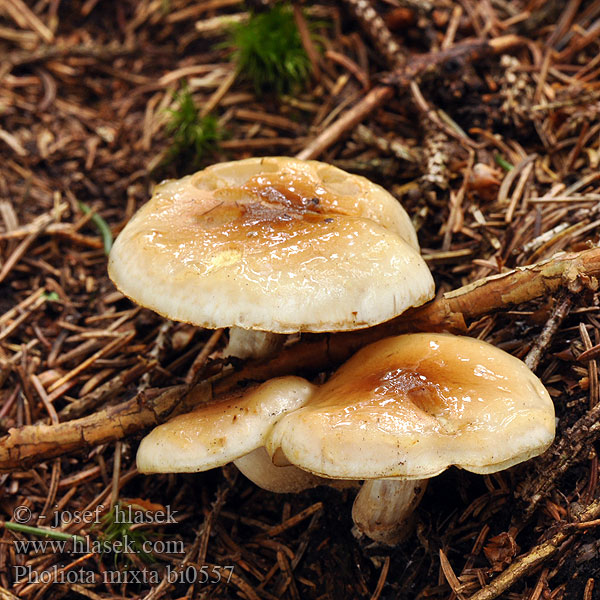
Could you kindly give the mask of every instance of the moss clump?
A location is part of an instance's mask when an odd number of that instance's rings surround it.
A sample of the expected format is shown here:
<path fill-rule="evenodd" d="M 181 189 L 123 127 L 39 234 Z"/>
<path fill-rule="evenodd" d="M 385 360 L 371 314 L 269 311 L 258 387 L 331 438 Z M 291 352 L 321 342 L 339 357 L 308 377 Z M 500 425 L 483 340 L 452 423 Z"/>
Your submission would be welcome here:
<path fill-rule="evenodd" d="M 197 168 L 202 158 L 207 154 L 213 152 L 224 135 L 216 117 L 211 114 L 201 117 L 192 96 L 186 86 L 176 96 L 178 103 L 178 108 L 169 110 L 171 116 L 166 128 L 167 132 L 173 135 L 173 142 L 167 153 L 166 162 L 180 161 L 184 163 L 191 169 Z"/>
<path fill-rule="evenodd" d="M 279 95 L 297 90 L 304 85 L 311 71 L 311 63 L 303 46 L 291 7 L 287 4 L 278 4 L 266 12 L 251 15 L 247 22 L 234 26 L 231 33 L 231 44 L 234 48 L 234 57 L 240 74 L 252 82 L 257 93 L 274 92 Z"/>

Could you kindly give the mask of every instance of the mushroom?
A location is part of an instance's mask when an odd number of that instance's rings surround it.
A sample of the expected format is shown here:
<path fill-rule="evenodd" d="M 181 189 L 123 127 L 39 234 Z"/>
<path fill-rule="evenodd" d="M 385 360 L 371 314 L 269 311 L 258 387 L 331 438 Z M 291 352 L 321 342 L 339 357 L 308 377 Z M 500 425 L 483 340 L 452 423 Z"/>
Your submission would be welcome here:
<path fill-rule="evenodd" d="M 312 395 L 308 403 L 278 420 L 268 438 L 266 448 L 272 457 L 282 457 L 290 463 L 321 477 L 366 480 L 355 501 L 352 516 L 359 530 L 376 541 L 394 545 L 409 532 L 408 521 L 424 490 L 428 478 L 434 477 L 452 465 L 477 473 L 486 474 L 502 470 L 542 453 L 554 439 L 555 423 L 553 403 L 544 386 L 522 361 L 487 343 L 472 338 L 442 334 L 421 333 L 398 336 L 379 341 L 360 350 Z"/>
<path fill-rule="evenodd" d="M 264 448 L 264 443 L 275 422 L 283 415 L 304 405 L 316 387 L 300 377 L 284 377 L 271 380 L 255 388 L 234 394 L 221 401 L 211 404 L 210 385 L 201 384 L 192 389 L 193 400 L 201 404 L 200 408 L 178 416 L 156 428 L 142 440 L 137 453 L 137 468 L 142 473 L 169 472 L 200 472 L 234 462 L 240 471 L 255 483 L 264 489 L 275 492 L 297 492 L 323 483 L 322 478 L 292 466 L 276 467 Z"/>
<path fill-rule="evenodd" d="M 365 480 L 353 506 L 353 518 L 359 530 L 376 541 L 393 545 L 407 535 L 412 514 L 425 489 L 427 481 L 453 464 L 476 473 L 493 473 L 542 453 L 554 439 L 554 404 L 540 381 L 520 360 L 484 342 L 467 337 L 424 333 L 392 337 L 364 347 L 340 368 L 320 387 L 294 376 L 274 379 L 234 399 L 226 399 L 177 418 L 153 430 L 141 443 L 138 453 L 138 469 L 144 472 L 201 471 L 235 460 L 249 477 L 259 485 L 273 491 L 296 491 L 335 480 Z"/>
<path fill-rule="evenodd" d="M 158 185 L 150 201 L 137 212 L 117 238 L 109 257 L 109 275 L 119 289 L 134 301 L 169 318 L 209 328 L 234 327 L 226 353 L 242 357 L 265 355 L 277 348 L 277 334 L 350 330 L 367 327 L 393 318 L 411 306 L 418 306 L 433 297 L 434 285 L 429 270 L 420 254 L 416 234 L 408 215 L 392 195 L 366 179 L 320 162 L 281 157 L 267 157 L 217 164 L 195 174 Z M 246 330 L 259 331 L 248 336 L 242 333 Z"/>

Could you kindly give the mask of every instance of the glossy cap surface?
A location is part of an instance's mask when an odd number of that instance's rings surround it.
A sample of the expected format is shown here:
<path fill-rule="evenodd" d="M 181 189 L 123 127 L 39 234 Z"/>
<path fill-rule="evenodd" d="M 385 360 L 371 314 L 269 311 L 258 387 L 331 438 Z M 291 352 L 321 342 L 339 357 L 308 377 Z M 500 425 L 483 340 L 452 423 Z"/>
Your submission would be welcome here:
<path fill-rule="evenodd" d="M 276 458 L 283 455 L 290 463 L 321 476 L 346 479 L 367 479 L 393 477 L 408 479 L 420 479 L 434 476 L 453 464 L 475 473 L 489 473 L 504 469 L 542 453 L 553 442 L 555 427 L 554 409 L 550 396 L 538 378 L 520 360 L 489 344 L 471 338 L 441 334 L 411 334 L 386 339 L 365 347 L 339 369 L 330 380 L 318 388 L 305 406 L 281 418 L 269 436 L 266 448 Z"/>
<path fill-rule="evenodd" d="M 208 403 L 189 413 L 180 415 L 155 428 L 142 441 L 137 452 L 137 469 L 143 473 L 199 472 L 227 464 L 263 446 L 265 440 L 273 425 L 283 414 L 301 407 L 312 393 L 314 386 L 299 377 L 287 377 L 271 380 L 250 391 L 222 401 L 210 403 L 210 385 L 198 385 L 192 393 L 198 394 L 198 402 L 203 400 Z"/>
<path fill-rule="evenodd" d="M 211 328 L 234 326 L 284 333 L 299 331 L 338 331 L 370 326 L 388 320 L 410 307 L 424 303 L 433 296 L 434 286 L 430 272 L 419 252 L 415 231 L 405 211 L 387 191 L 365 179 L 320 162 L 276 157 L 217 164 L 195 174 L 157 186 L 150 201 L 139 210 L 117 238 L 109 258 L 109 274 L 119 289 L 134 301 L 169 318 Z"/>

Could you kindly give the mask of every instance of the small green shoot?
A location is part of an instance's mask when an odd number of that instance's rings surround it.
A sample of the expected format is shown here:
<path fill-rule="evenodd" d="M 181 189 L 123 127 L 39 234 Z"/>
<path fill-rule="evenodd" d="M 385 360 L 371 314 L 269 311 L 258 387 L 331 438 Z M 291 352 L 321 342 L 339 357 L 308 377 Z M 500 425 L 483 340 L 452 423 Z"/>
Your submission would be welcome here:
<path fill-rule="evenodd" d="M 305 83 L 311 71 L 311 63 L 302 43 L 290 4 L 277 4 L 268 11 L 251 15 L 247 22 L 235 25 L 231 31 L 230 45 L 234 48 L 234 59 L 237 64 L 238 72 L 243 76 L 251 80 L 257 93 L 274 92 L 279 95 L 295 91 Z"/>
<path fill-rule="evenodd" d="M 80 536 L 50 529 L 35 527 L 8 521 L 3 523 L 6 529 L 22 533 L 64 541 L 71 541 L 76 540 L 82 544 L 86 544 L 86 539 Z"/>
<path fill-rule="evenodd" d="M 176 96 L 178 103 L 178 108 L 174 110 L 169 110 L 171 117 L 167 125 L 167 132 L 173 135 L 173 142 L 167 154 L 167 163 L 179 158 L 191 168 L 196 168 L 203 156 L 211 152 L 224 136 L 216 117 L 210 114 L 201 118 L 192 95 L 185 85 Z"/>
<path fill-rule="evenodd" d="M 514 168 L 512 164 L 510 163 L 500 155 L 496 154 L 494 158 L 495 158 L 496 163 L 506 171 L 510 171 Z"/>
<path fill-rule="evenodd" d="M 91 220 L 98 229 L 102 237 L 104 250 L 105 254 L 108 255 L 111 249 L 113 241 L 113 237 L 110 228 L 104 219 L 99 214 L 93 214 Z M 90 214 L 92 211 L 89 206 L 82 202 L 78 202 L 80 210 L 86 215 Z"/>
<path fill-rule="evenodd" d="M 132 529 L 133 523 L 128 521 L 124 522 L 120 520 L 126 512 L 123 504 L 119 501 L 107 514 L 102 517 L 100 524 L 100 531 L 98 537 L 104 546 L 114 548 L 123 548 L 123 551 L 114 551 L 114 563 L 116 567 L 121 559 L 131 563 L 131 559 L 127 556 L 129 550 L 141 558 L 145 563 L 150 564 L 156 562 L 155 558 L 151 553 L 146 551 L 148 539 L 141 530 Z"/>

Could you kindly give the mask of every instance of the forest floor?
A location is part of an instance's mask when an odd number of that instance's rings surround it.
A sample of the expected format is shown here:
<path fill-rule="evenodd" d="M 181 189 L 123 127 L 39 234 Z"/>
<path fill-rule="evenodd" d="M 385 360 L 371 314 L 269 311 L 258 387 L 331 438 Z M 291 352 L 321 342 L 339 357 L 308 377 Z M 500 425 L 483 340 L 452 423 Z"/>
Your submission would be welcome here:
<path fill-rule="evenodd" d="M 230 24 L 248 22 L 248 6 L 235 0 L 40 1 L 4 0 L 0 8 L 0 436 L 0 598 L 61 598 L 432 599 L 600 599 L 599 495 L 597 441 L 600 434 L 597 361 L 600 339 L 596 244 L 600 222 L 600 2 L 596 0 L 440 0 L 332 1 L 305 4 L 294 13 L 309 60 L 307 80 L 278 89 L 249 82 L 250 70 L 235 70 Z M 423 254 L 434 275 L 438 298 L 471 282 L 508 272 L 464 303 L 462 329 L 527 361 L 555 400 L 557 439 L 546 455 L 497 474 L 483 476 L 452 468 L 432 480 L 418 509 L 414 535 L 396 547 L 383 547 L 353 536 L 351 514 L 354 491 L 318 488 L 295 495 L 270 493 L 255 487 L 231 466 L 200 474 L 143 476 L 135 470 L 135 452 L 143 434 L 174 407 L 150 415 L 162 391 L 199 377 L 220 376 L 225 335 L 166 320 L 126 299 L 108 279 L 106 249 L 158 181 L 223 161 L 269 154 L 317 158 L 380 183 L 401 201 L 417 228 Z M 549 259 L 561 251 L 580 253 L 568 259 L 583 268 L 550 284 L 537 270 L 516 295 L 510 270 Z M 79 542 L 130 540 L 130 552 L 29 544 L 43 539 L 44 527 L 56 543 L 61 533 L 80 535 Z M 173 523 L 120 524 L 115 508 L 176 511 Z M 267 8 L 254 1 L 257 14 Z"/>

